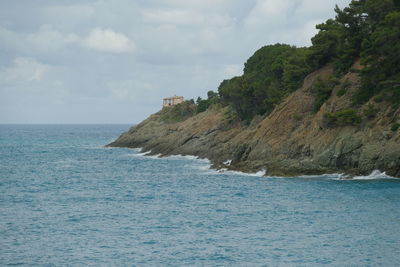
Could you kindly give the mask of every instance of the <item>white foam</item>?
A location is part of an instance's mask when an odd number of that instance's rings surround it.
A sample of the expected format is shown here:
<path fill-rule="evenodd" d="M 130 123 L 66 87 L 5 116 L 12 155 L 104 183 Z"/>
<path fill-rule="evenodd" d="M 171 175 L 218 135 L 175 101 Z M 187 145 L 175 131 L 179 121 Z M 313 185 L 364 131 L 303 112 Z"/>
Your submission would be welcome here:
<path fill-rule="evenodd" d="M 158 159 L 163 155 L 161 154 L 151 155 L 147 155 L 150 153 L 145 153 L 144 156 L 146 156 L 148 158 L 154 159 Z"/>
<path fill-rule="evenodd" d="M 320 178 L 329 179 L 341 179 L 339 178 L 344 177 L 344 174 L 336 173 L 331 173 L 333 174 L 328 174 L 312 175 L 306 175 L 298 176 L 298 178 L 315 179 L 322 179 Z"/>
<path fill-rule="evenodd" d="M 208 164 L 210 163 L 209 159 L 205 158 L 200 158 L 196 156 L 188 155 L 183 155 L 180 154 L 176 155 L 172 155 L 164 157 L 165 159 L 170 160 L 195 160 L 201 162 L 207 163 Z"/>
<path fill-rule="evenodd" d="M 399 179 L 388 175 L 384 172 L 382 172 L 378 170 L 374 170 L 370 175 L 364 176 L 352 176 L 347 174 L 341 173 L 324 174 L 318 175 L 305 175 L 293 177 L 293 178 L 312 179 L 319 179 L 338 180 L 342 181 L 363 180 L 368 180 L 389 179 Z M 288 178 L 290 177 L 270 176 L 266 176 L 269 178 Z"/>
<path fill-rule="evenodd" d="M 130 153 L 128 154 L 124 154 L 124 156 L 137 157 L 141 157 L 145 155 L 147 153 Z"/>
<path fill-rule="evenodd" d="M 262 170 L 261 170 L 253 174 L 250 175 L 254 176 L 258 176 L 263 177 L 265 176 L 267 171 L 264 169 Z"/>
<path fill-rule="evenodd" d="M 148 152 L 140 153 L 127 154 L 124 156 L 135 157 L 145 157 L 151 159 L 160 159 L 162 155 L 163 154 L 149 155 L 151 152 L 152 151 L 146 151 Z"/>
<path fill-rule="evenodd" d="M 344 175 L 342 174 L 336 173 L 332 173 L 330 174 L 311 175 L 289 176 L 273 176 L 265 175 L 264 177 L 270 178 L 285 179 L 329 179 L 338 180 Z"/>
<path fill-rule="evenodd" d="M 266 172 L 265 170 L 262 170 L 255 173 L 247 173 L 238 171 L 230 170 L 225 168 L 214 170 L 215 169 L 210 169 L 209 170 L 210 166 L 208 166 L 207 174 L 216 175 L 222 175 L 220 174 L 227 175 L 238 175 L 243 176 L 260 177 L 264 177 Z"/>
<path fill-rule="evenodd" d="M 350 179 L 351 180 L 370 180 L 387 179 L 398 179 L 396 178 L 388 175 L 384 172 L 379 171 L 381 170 L 374 170 L 370 175 L 366 176 L 356 176 Z"/>
<path fill-rule="evenodd" d="M 225 165 L 231 165 L 232 160 L 228 160 L 222 163 Z"/>
<path fill-rule="evenodd" d="M 151 151 L 152 150 L 141 153 L 140 154 L 141 148 L 136 148 L 138 149 L 133 149 L 137 153 L 130 154 L 126 154 L 126 156 L 137 157 L 144 157 L 153 159 L 172 160 L 196 160 L 196 161 L 208 164 L 210 164 L 210 161 L 206 158 L 200 158 L 196 156 L 188 155 L 182 155 L 180 154 L 176 155 L 164 156 L 161 154 L 153 155 L 149 155 L 153 152 Z"/>
<path fill-rule="evenodd" d="M 138 157 L 146 156 L 147 155 L 151 153 L 151 151 L 148 151 L 140 153 L 140 151 L 143 149 L 141 148 L 133 148 L 129 150 L 133 150 L 135 152 L 133 153 L 125 154 L 125 156 Z"/>
<path fill-rule="evenodd" d="M 145 156 L 151 153 L 151 150 L 141 153 L 138 153 L 138 155 Z"/>
<path fill-rule="evenodd" d="M 182 159 L 192 159 L 190 160 L 198 159 L 198 157 L 189 155 L 183 155 L 180 154 L 176 155 L 171 155 L 164 158 L 171 159 L 179 159 L 177 160 Z"/>
<path fill-rule="evenodd" d="M 136 149 L 138 150 L 134 149 L 136 150 L 135 153 L 131 154 L 133 153 L 126 154 L 126 156 L 130 156 L 137 157 L 145 156 L 151 153 L 151 151 L 148 151 L 140 153 L 140 149 Z"/>
<path fill-rule="evenodd" d="M 206 174 L 218 175 L 222 174 L 235 175 L 250 176 L 257 177 L 280 178 L 291 178 L 292 177 L 276 176 L 266 176 L 267 171 L 264 169 L 259 171 L 255 173 L 248 173 L 237 171 L 230 170 L 226 168 L 219 169 L 217 170 L 211 169 L 211 164 L 209 159 L 205 158 L 200 158 L 196 156 L 188 155 L 181 155 L 181 154 L 162 157 L 162 154 L 152 155 L 148 155 L 152 152 L 148 151 L 143 153 L 138 153 L 142 148 L 138 148 L 136 149 L 132 149 L 137 151 L 136 153 L 126 155 L 137 157 L 145 156 L 148 158 L 156 159 L 177 160 L 195 160 L 202 163 L 206 165 L 194 166 L 201 171 L 206 172 Z M 374 170 L 370 175 L 366 176 L 357 176 L 353 177 L 342 173 L 337 173 L 317 175 L 306 175 L 298 176 L 292 178 L 313 179 L 327 179 L 348 181 L 349 180 L 366 180 L 389 179 L 398 179 L 378 170 Z M 227 165 L 231 164 L 232 160 L 226 160 L 223 164 Z"/>
<path fill-rule="evenodd" d="M 196 156 L 188 155 L 183 155 L 179 154 L 177 155 L 171 155 L 166 157 L 166 158 L 173 159 L 186 159 L 196 160 L 200 159 Z"/>

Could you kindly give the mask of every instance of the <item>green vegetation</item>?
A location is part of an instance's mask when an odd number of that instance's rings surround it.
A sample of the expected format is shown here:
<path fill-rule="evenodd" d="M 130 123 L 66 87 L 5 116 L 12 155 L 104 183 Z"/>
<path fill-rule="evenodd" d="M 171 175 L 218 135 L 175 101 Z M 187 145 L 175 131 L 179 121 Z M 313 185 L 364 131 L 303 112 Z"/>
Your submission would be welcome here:
<path fill-rule="evenodd" d="M 313 110 L 314 112 L 318 112 L 320 108 L 331 95 L 331 93 L 333 89 L 337 83 L 337 79 L 333 78 L 335 77 L 330 77 L 327 81 L 321 80 L 323 79 L 318 78 L 311 89 L 315 96 L 314 104 L 313 106 Z"/>
<path fill-rule="evenodd" d="M 303 118 L 304 117 L 300 114 L 294 114 L 293 117 L 293 119 L 297 121 L 301 121 Z"/>
<path fill-rule="evenodd" d="M 340 97 L 346 94 L 348 90 L 351 85 L 350 81 L 349 81 L 346 79 L 341 85 L 339 90 L 338 90 L 336 95 L 339 97 Z"/>
<path fill-rule="evenodd" d="M 352 125 L 356 125 L 360 123 L 361 121 L 361 117 L 356 113 L 358 112 L 354 109 L 345 109 L 340 111 L 332 113 L 328 113 L 324 114 L 324 120 L 325 124 L 329 127 L 341 126 Z"/>
<path fill-rule="evenodd" d="M 257 51 L 253 56 L 249 58 L 245 64 L 243 76 L 235 77 L 229 80 L 224 80 L 219 87 L 218 91 L 223 103 L 231 105 L 241 119 L 248 122 L 256 115 L 262 115 L 272 111 L 276 105 L 280 103 L 284 97 L 295 90 L 300 87 L 303 80 L 310 70 L 306 62 L 308 48 L 298 48 L 283 44 L 276 44 L 263 47 Z"/>
<path fill-rule="evenodd" d="M 352 101 L 356 104 L 361 104 L 366 102 L 373 96 L 384 90 L 388 92 L 392 104 L 400 103 L 400 62 L 400 0 L 352 0 L 348 7 L 342 10 L 337 7 L 335 9 L 336 15 L 335 19 L 330 19 L 316 27 L 320 30 L 317 35 L 312 38 L 312 46 L 310 50 L 309 64 L 316 69 L 328 63 L 333 63 L 337 75 L 347 72 L 356 59 L 361 59 L 361 64 L 365 67 L 360 71 L 361 77 L 361 86 L 354 96 Z"/>
<path fill-rule="evenodd" d="M 254 116 L 268 114 L 289 94 L 300 87 L 305 76 L 327 64 L 333 64 L 335 77 L 339 78 L 348 71 L 356 71 L 351 69 L 352 65 L 359 59 L 363 68 L 357 71 L 361 77 L 360 86 L 353 96 L 353 104 L 358 105 L 366 102 L 373 97 L 378 101 L 389 101 L 395 110 L 400 107 L 400 0 L 352 0 L 347 8 L 341 9 L 335 6 L 336 17 L 316 26 L 319 31 L 312 39 L 312 46 L 308 48 L 299 48 L 285 44 L 266 45 L 254 53 L 247 61 L 244 66 L 244 75 L 221 82 L 216 100 L 210 101 L 210 99 L 197 101 L 197 113 L 205 111 L 214 101 L 230 106 L 240 119 L 246 122 L 250 122 Z M 335 84 L 330 81 L 321 81 L 315 84 L 313 90 L 315 97 L 314 112 L 318 111 L 322 105 L 329 97 Z M 337 92 L 337 96 L 343 96 L 351 85 L 349 81 L 345 81 Z"/>
<path fill-rule="evenodd" d="M 199 97 L 198 98 L 196 101 L 197 106 L 196 110 L 196 114 L 206 111 L 211 105 L 216 104 L 219 102 L 219 98 L 218 93 L 217 93 L 213 91 L 208 91 L 207 96 L 207 100 L 204 100 Z"/>
<path fill-rule="evenodd" d="M 190 101 L 185 101 L 182 103 L 169 107 L 163 108 L 160 112 L 161 120 L 162 120 L 168 123 L 174 123 L 183 121 L 194 115 L 196 111 L 196 105 L 195 105 L 193 100 L 188 100 Z"/>
<path fill-rule="evenodd" d="M 400 128 L 400 124 L 398 123 L 393 123 L 391 127 L 391 131 L 395 132 Z"/>
<path fill-rule="evenodd" d="M 354 103 L 362 103 L 369 100 L 373 96 L 383 91 L 386 96 L 386 100 L 390 101 L 394 106 L 399 105 L 400 101 L 400 20 L 399 1 L 397 1 L 397 6 L 391 1 L 385 1 L 381 2 L 382 14 L 378 13 L 375 16 L 380 20 L 375 23 L 372 34 L 364 41 L 361 55 L 362 63 L 365 67 L 361 74 L 361 86 L 354 98 Z M 377 2 L 375 6 L 380 6 Z"/>
<path fill-rule="evenodd" d="M 363 114 L 366 118 L 370 119 L 374 118 L 379 110 L 378 109 L 373 106 L 375 105 L 369 104 L 368 104 L 366 108 L 363 110 Z"/>
<path fill-rule="evenodd" d="M 384 89 L 378 93 L 374 99 L 374 101 L 378 103 L 384 101 L 391 103 L 393 109 L 395 110 L 399 108 L 400 106 L 400 88 L 396 89 L 384 88 L 386 89 Z"/>

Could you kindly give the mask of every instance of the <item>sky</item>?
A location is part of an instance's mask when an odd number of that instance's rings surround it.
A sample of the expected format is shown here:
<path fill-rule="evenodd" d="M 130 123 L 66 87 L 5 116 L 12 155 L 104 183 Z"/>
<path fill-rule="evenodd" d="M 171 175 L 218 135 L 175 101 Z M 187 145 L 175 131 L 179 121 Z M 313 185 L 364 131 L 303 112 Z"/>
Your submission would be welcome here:
<path fill-rule="evenodd" d="M 82 123 L 137 123 L 161 109 L 162 98 L 180 94 L 187 99 L 200 97 L 205 98 L 208 90 L 216 90 L 222 81 L 242 74 L 244 62 L 258 49 L 267 44 L 284 43 L 299 46 L 309 46 L 311 37 L 316 33 L 315 25 L 333 17 L 335 4 L 343 9 L 351 0 L 111 0 L 82 0 L 78 1 L 64 0 L 2 0 L 0 12 L 0 123 Z"/>

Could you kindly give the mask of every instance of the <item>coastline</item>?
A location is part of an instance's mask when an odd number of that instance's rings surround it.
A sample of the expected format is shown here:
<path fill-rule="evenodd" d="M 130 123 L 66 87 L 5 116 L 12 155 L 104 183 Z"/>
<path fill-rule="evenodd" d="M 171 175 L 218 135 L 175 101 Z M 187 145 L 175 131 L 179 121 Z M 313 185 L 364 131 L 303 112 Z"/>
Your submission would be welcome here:
<path fill-rule="evenodd" d="M 378 169 L 392 177 L 400 177 L 400 129 L 392 131 L 389 116 L 393 111 L 388 103 L 371 101 L 358 108 L 366 111 L 370 105 L 374 105 L 376 112 L 373 117 L 363 117 L 358 124 L 330 125 L 326 123 L 326 114 L 352 107 L 351 96 L 358 86 L 359 78 L 356 73 L 350 72 L 343 76 L 340 82 L 351 81 L 353 85 L 348 88 L 348 93 L 339 97 L 336 92 L 340 90 L 340 84 L 334 87 L 331 95 L 318 112 L 312 111 L 315 97 L 312 92 L 315 82 L 330 78 L 334 69 L 329 65 L 312 73 L 305 78 L 302 87 L 291 94 L 269 114 L 257 117 L 248 124 L 236 120 L 227 106 L 214 105 L 202 112 L 178 121 L 165 120 L 166 115 L 171 116 L 172 108 L 164 108 L 139 124 L 132 127 L 113 142 L 107 145 L 113 147 L 142 148 L 142 152 L 147 152 L 151 155 L 161 154 L 162 156 L 177 155 L 189 155 L 209 159 L 215 169 L 226 168 L 230 170 L 252 173 L 267 169 L 267 176 L 284 176 L 319 175 L 329 173 L 341 173 L 352 176 L 366 176 Z M 232 162 L 227 166 L 226 161 Z"/>
<path fill-rule="evenodd" d="M 207 168 L 203 169 L 211 171 L 215 175 L 219 174 L 236 175 L 241 175 L 253 177 L 260 177 L 276 179 L 298 178 L 301 179 L 320 179 L 325 177 L 330 180 L 347 181 L 357 181 L 380 180 L 398 180 L 399 178 L 388 175 L 386 173 L 379 170 L 373 170 L 370 174 L 366 175 L 353 176 L 343 173 L 326 173 L 318 175 L 307 175 L 285 176 L 275 176 L 267 175 L 267 170 L 261 170 L 257 172 L 245 172 L 238 170 L 234 170 L 227 168 L 213 168 L 210 160 L 206 158 L 200 158 L 196 156 L 190 155 L 169 155 L 155 154 L 150 151 L 142 152 L 143 148 L 132 148 L 136 153 L 131 156 L 143 157 L 157 160 L 160 159 L 180 159 L 193 160 L 205 162 L 207 163 Z"/>

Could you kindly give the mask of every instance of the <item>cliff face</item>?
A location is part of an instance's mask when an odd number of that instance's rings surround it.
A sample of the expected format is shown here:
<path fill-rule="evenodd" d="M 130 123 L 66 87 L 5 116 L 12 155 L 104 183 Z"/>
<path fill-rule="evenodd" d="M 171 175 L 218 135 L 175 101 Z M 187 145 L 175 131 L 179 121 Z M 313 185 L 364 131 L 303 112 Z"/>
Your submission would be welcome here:
<path fill-rule="evenodd" d="M 162 118 L 162 111 L 152 115 L 144 121 L 123 134 L 108 146 L 121 147 L 140 148 L 153 154 L 172 155 L 177 154 L 197 156 L 210 159 L 215 168 L 226 167 L 247 172 L 253 172 L 265 169 L 267 175 L 277 175 L 288 176 L 304 174 L 316 174 L 334 172 L 343 172 L 351 174 L 368 174 L 377 168 L 393 176 L 400 177 L 400 130 L 390 128 L 393 123 L 398 122 L 400 110 L 394 110 L 388 103 L 372 101 L 357 109 L 360 115 L 357 123 L 331 123 L 326 115 L 351 108 L 351 97 L 357 86 L 359 80 L 357 74 L 349 73 L 342 78 L 333 89 L 329 98 L 321 107 L 318 112 L 314 112 L 315 93 L 313 87 L 317 81 L 328 80 L 332 73 L 332 68 L 327 66 L 307 76 L 301 88 L 290 95 L 266 117 L 255 119 L 247 126 L 231 118 L 229 108 L 214 107 L 178 123 L 167 123 Z M 344 82 L 349 85 L 344 94 L 337 94 Z M 231 164 L 225 164 L 229 160 Z"/>

